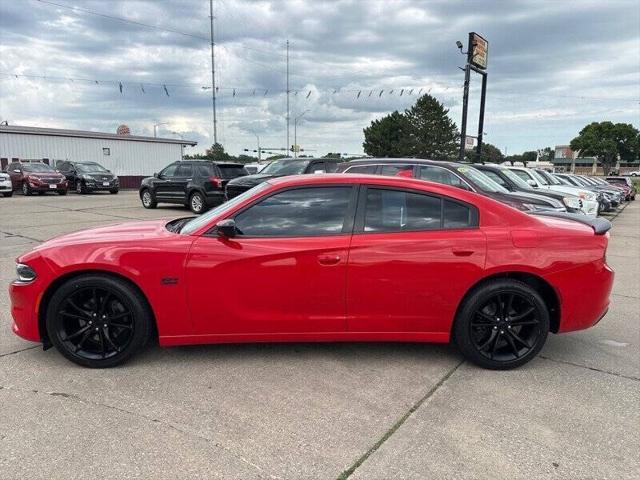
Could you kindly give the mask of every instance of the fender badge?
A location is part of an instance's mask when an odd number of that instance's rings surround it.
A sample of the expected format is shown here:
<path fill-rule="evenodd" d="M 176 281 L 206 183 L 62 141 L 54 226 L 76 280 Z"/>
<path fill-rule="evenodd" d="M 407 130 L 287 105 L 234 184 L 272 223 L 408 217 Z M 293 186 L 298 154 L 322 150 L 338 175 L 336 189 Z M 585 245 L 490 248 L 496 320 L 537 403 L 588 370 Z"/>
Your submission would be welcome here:
<path fill-rule="evenodd" d="M 165 277 L 161 279 L 161 284 L 164 285 L 176 285 L 178 282 L 178 278 L 172 277 Z"/>

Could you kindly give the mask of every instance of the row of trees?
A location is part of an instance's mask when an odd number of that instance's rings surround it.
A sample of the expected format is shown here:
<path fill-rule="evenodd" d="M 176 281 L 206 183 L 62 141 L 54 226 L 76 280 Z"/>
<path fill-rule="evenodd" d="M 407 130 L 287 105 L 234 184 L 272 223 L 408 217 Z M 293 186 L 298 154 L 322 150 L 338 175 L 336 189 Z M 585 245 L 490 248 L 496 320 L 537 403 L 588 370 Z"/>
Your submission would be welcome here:
<path fill-rule="evenodd" d="M 363 144 L 364 151 L 370 156 L 395 157 L 419 157 L 437 160 L 457 160 L 459 151 L 459 133 L 455 124 L 448 116 L 449 111 L 437 99 L 427 94 L 419 98 L 415 105 L 401 113 L 396 111 L 378 120 L 374 120 L 364 131 L 365 140 Z M 629 124 L 606 122 L 592 123 L 583 128 L 571 142 L 571 148 L 582 157 L 596 157 L 603 166 L 606 173 L 619 159 L 623 161 L 634 161 L 640 157 L 640 138 L 638 129 Z M 466 160 L 474 162 L 479 161 L 483 163 L 520 162 L 526 164 L 538 160 L 551 161 L 554 157 L 554 151 L 550 146 L 538 151 L 527 151 L 517 155 L 505 156 L 496 146 L 484 142 L 481 157 L 477 159 L 475 150 L 466 152 Z"/>

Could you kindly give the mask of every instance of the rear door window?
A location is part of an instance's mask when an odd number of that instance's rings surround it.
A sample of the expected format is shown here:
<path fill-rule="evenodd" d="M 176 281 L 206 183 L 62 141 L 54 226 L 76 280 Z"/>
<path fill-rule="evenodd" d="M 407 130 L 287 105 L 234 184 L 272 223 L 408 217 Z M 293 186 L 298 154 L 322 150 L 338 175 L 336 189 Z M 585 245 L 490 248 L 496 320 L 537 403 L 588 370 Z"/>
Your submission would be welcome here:
<path fill-rule="evenodd" d="M 403 165 L 382 165 L 380 174 L 384 176 L 397 176 L 406 177 L 410 178 L 413 177 L 413 165 L 401 164 Z"/>
<path fill-rule="evenodd" d="M 191 164 L 179 164 L 176 170 L 175 176 L 179 178 L 185 178 L 192 177 L 193 173 L 193 165 Z"/>
<path fill-rule="evenodd" d="M 346 173 L 363 174 L 375 174 L 376 172 L 377 166 L 375 165 L 360 165 L 356 166 L 353 166 L 348 168 L 345 172 Z"/>
<path fill-rule="evenodd" d="M 481 170 L 481 172 L 500 185 L 506 188 L 510 187 L 509 186 L 508 184 L 500 175 L 493 171 L 489 170 Z"/>

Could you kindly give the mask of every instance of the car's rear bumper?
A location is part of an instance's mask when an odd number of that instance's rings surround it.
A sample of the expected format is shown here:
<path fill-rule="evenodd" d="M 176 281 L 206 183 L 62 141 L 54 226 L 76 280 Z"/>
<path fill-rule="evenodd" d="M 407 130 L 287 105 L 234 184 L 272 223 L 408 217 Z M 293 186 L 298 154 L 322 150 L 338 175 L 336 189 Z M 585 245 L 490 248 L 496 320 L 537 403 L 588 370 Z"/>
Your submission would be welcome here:
<path fill-rule="evenodd" d="M 614 279 L 614 272 L 603 259 L 597 261 L 551 274 L 544 278 L 554 286 L 559 297 L 560 307 L 560 322 L 558 332 L 566 332 L 580 330 L 591 327 L 600 321 L 607 311 L 610 303 L 610 296 Z"/>

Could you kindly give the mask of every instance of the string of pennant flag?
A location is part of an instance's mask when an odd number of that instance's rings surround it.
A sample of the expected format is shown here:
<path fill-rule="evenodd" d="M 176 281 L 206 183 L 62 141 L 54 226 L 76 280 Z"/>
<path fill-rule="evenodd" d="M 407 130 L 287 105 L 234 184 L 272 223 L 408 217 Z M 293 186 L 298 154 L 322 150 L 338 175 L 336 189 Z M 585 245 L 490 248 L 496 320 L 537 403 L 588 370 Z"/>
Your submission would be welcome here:
<path fill-rule="evenodd" d="M 171 96 L 170 90 L 185 88 L 205 90 L 211 90 L 211 85 L 205 85 L 194 83 L 184 83 L 178 84 L 172 83 L 134 82 L 129 81 L 96 79 L 74 77 L 22 74 L 0 72 L 0 75 L 17 79 L 53 81 L 58 82 L 83 83 L 89 85 L 114 85 L 123 96 L 127 92 L 136 92 L 143 95 L 147 94 L 145 87 L 153 87 L 160 88 L 162 93 L 167 97 Z M 290 89 L 289 93 L 295 97 L 303 97 L 308 100 L 315 92 L 335 95 L 340 94 L 352 94 L 355 99 L 368 98 L 379 98 L 385 96 L 419 96 L 423 93 L 429 93 L 434 87 L 377 88 L 358 89 L 352 88 L 312 89 Z M 281 89 L 273 89 L 238 87 L 226 87 L 216 86 L 216 93 L 227 92 L 233 97 L 253 97 L 285 94 L 287 90 Z M 441 90 L 449 90 L 451 86 L 435 86 Z"/>

